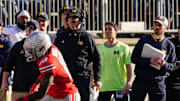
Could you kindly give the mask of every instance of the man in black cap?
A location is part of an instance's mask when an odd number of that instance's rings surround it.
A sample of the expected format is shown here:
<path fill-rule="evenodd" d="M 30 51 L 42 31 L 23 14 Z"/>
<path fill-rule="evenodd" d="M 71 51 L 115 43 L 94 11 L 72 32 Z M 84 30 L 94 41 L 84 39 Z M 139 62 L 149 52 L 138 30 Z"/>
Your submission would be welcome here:
<path fill-rule="evenodd" d="M 60 50 L 66 62 L 74 80 L 74 82 L 80 93 L 81 99 L 81 101 L 89 101 L 89 88 L 91 72 L 91 67 L 93 67 L 94 75 L 94 79 L 95 85 L 97 89 L 95 90 L 99 90 L 100 89 L 102 85 L 100 81 L 101 65 L 101 60 L 99 52 L 94 39 L 90 34 L 85 31 L 82 24 L 85 17 L 84 13 L 81 9 L 75 8 L 71 8 L 73 9 L 69 10 L 66 20 L 68 23 L 69 28 L 67 30 L 60 33 L 59 34 L 56 38 L 54 43 Z"/>
<path fill-rule="evenodd" d="M 60 13 L 61 17 L 61 22 L 62 20 L 63 25 L 57 32 L 56 36 L 59 36 L 57 35 L 68 28 L 68 24 L 66 20 L 67 15 L 68 11 L 72 9 L 72 6 L 68 5 L 66 7 L 65 5 L 62 9 L 61 7 Z"/>
<path fill-rule="evenodd" d="M 43 12 L 39 12 L 36 17 L 37 18 L 35 18 L 38 23 L 39 23 L 39 28 L 40 26 L 39 31 L 46 32 L 48 33 L 48 29 L 49 23 L 50 23 L 49 18 L 47 13 L 42 11 Z M 48 34 L 52 42 L 53 43 L 55 39 L 56 36 L 51 34 Z"/>

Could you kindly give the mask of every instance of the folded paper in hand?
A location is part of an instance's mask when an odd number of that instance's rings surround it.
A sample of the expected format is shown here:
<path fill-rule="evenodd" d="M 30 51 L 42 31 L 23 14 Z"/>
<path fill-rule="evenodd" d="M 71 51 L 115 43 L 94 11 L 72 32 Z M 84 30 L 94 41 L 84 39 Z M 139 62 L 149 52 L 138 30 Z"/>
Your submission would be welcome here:
<path fill-rule="evenodd" d="M 141 57 L 147 58 L 158 57 L 162 59 L 164 59 L 165 55 L 165 53 L 160 50 L 156 48 L 155 48 L 149 44 L 144 44 L 143 49 L 141 55 Z M 154 65 L 150 64 L 150 66 L 154 67 L 155 69 L 160 70 L 160 65 Z"/>

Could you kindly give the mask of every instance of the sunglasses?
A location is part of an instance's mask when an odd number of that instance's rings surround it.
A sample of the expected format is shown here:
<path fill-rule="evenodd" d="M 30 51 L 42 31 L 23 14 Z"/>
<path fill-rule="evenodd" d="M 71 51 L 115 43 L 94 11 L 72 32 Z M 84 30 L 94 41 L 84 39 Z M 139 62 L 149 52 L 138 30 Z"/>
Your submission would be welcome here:
<path fill-rule="evenodd" d="M 80 17 L 76 16 L 70 16 L 67 18 L 72 19 L 76 19 Z"/>
<path fill-rule="evenodd" d="M 43 19 L 39 19 L 38 22 L 45 22 L 47 20 Z"/>
<path fill-rule="evenodd" d="M 27 27 L 27 30 L 35 30 L 37 29 L 33 26 L 31 27 Z"/>

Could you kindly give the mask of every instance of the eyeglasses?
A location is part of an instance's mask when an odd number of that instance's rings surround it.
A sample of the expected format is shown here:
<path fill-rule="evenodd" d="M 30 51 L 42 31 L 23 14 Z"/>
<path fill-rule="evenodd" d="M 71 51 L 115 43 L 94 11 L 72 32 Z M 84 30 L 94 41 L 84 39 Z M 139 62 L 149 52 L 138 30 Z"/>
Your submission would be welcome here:
<path fill-rule="evenodd" d="M 35 30 L 37 29 L 33 26 L 31 27 L 27 27 L 27 30 Z"/>
<path fill-rule="evenodd" d="M 80 17 L 76 16 L 70 16 L 67 18 L 72 19 L 76 19 Z"/>

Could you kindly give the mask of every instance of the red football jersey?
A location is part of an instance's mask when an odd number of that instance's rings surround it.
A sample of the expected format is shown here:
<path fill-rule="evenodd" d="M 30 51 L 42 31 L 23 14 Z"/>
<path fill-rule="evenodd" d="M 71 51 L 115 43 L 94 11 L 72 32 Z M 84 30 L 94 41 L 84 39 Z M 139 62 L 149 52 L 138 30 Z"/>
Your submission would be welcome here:
<path fill-rule="evenodd" d="M 42 79 L 43 75 L 50 73 L 52 73 L 54 77 L 54 79 L 53 83 L 50 87 L 48 91 L 48 94 L 53 97 L 56 98 L 63 98 L 71 94 L 78 92 L 78 90 L 74 84 L 73 85 L 73 80 L 66 64 L 64 60 L 62 55 L 56 46 L 52 45 L 52 47 L 49 54 L 45 55 L 38 60 L 37 63 L 39 67 L 40 73 L 39 78 Z"/>

